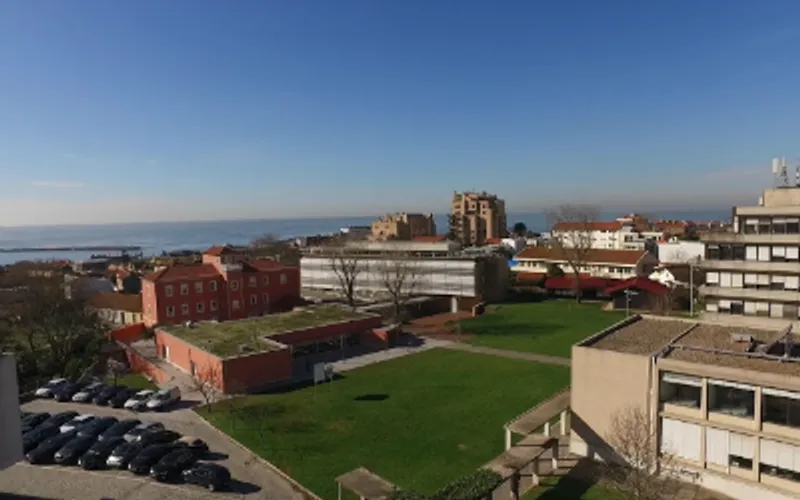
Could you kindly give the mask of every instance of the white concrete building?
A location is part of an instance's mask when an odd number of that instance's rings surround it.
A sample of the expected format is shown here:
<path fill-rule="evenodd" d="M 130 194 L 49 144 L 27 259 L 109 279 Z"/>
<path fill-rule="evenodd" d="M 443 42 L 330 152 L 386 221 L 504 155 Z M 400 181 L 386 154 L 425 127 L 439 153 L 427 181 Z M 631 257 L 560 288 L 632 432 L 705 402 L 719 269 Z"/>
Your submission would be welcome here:
<path fill-rule="evenodd" d="M 675 242 L 658 243 L 658 256 L 660 261 L 664 264 L 684 264 L 690 262 L 697 262 L 705 257 L 705 243 L 701 241 L 673 241 Z"/>
<path fill-rule="evenodd" d="M 0 470 L 8 467 L 21 460 L 23 456 L 19 402 L 19 397 L 15 359 L 11 353 L 0 353 Z"/>
<path fill-rule="evenodd" d="M 555 225 L 552 230 L 551 237 L 560 239 L 568 247 L 582 245 L 582 239 L 591 238 L 591 248 L 614 250 L 645 250 L 645 243 L 649 240 L 659 240 L 663 233 L 659 231 L 652 231 L 638 230 L 634 225 L 619 221 L 609 222 L 562 222 Z"/>

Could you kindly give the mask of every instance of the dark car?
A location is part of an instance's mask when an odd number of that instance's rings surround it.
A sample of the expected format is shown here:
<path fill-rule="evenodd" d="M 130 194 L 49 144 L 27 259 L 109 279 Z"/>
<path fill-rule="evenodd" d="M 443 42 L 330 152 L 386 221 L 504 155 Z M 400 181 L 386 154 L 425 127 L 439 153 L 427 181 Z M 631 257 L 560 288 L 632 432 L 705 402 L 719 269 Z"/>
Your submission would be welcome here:
<path fill-rule="evenodd" d="M 137 393 L 138 391 L 128 388 L 123 388 L 117 392 L 114 396 L 109 399 L 107 404 L 114 408 L 122 408 L 131 396 Z"/>
<path fill-rule="evenodd" d="M 142 423 L 131 429 L 123 436 L 125 440 L 130 442 L 138 440 L 141 435 L 151 432 L 162 430 L 164 429 L 164 425 L 160 423 L 156 422 L 146 422 Z"/>
<path fill-rule="evenodd" d="M 150 476 L 158 481 L 167 481 L 179 478 L 182 471 L 192 466 L 197 460 L 197 454 L 195 450 L 184 447 L 175 449 L 164 456 L 154 465 L 150 468 Z"/>
<path fill-rule="evenodd" d="M 52 426 L 59 427 L 64 424 L 72 420 L 79 415 L 77 411 L 66 411 L 53 415 L 41 424 L 43 426 Z"/>
<path fill-rule="evenodd" d="M 157 463 L 163 457 L 175 449 L 171 444 L 155 444 L 146 447 L 129 462 L 128 469 L 135 474 L 140 475 L 148 474 L 151 467 Z"/>
<path fill-rule="evenodd" d="M 77 463 L 78 459 L 94 444 L 95 440 L 94 436 L 82 436 L 76 435 L 75 438 L 68 442 L 55 453 L 54 458 L 56 463 L 62 465 L 71 465 Z"/>
<path fill-rule="evenodd" d="M 127 387 L 120 385 L 116 386 L 108 386 L 103 389 L 92 398 L 92 402 L 97 405 L 107 405 L 111 399 L 119 393 L 119 392 L 127 389 Z"/>
<path fill-rule="evenodd" d="M 211 491 L 221 490 L 226 488 L 230 485 L 231 475 L 227 468 L 216 464 L 202 463 L 183 471 L 182 475 L 184 480 L 188 484 L 192 484 L 207 488 Z"/>
<path fill-rule="evenodd" d="M 109 456 L 106 462 L 106 465 L 111 468 L 117 468 L 122 469 L 127 468 L 129 464 L 144 448 L 140 443 L 134 443 L 124 442 L 115 448 Z"/>
<path fill-rule="evenodd" d="M 84 382 L 69 382 L 64 384 L 55 391 L 54 395 L 54 399 L 59 402 L 64 402 L 71 401 L 73 396 L 82 390 L 87 384 Z"/>
<path fill-rule="evenodd" d="M 106 417 L 100 417 L 95 419 L 89 423 L 79 428 L 77 436 L 82 437 L 86 436 L 95 438 L 108 429 L 118 423 L 118 418 L 108 416 Z"/>
<path fill-rule="evenodd" d="M 126 419 L 117 422 L 99 435 L 97 440 L 102 441 L 106 439 L 117 437 L 122 437 L 132 429 L 141 424 L 141 421 L 137 419 Z"/>
<path fill-rule="evenodd" d="M 25 454 L 28 463 L 35 464 L 46 463 L 52 461 L 56 452 L 69 442 L 75 438 L 75 431 L 65 433 L 61 433 L 47 439 L 40 443 L 37 447 Z"/>
<path fill-rule="evenodd" d="M 206 454 L 209 450 L 207 443 L 201 439 L 191 436 L 185 436 L 176 441 L 175 445 L 185 445 L 186 447 L 195 451 L 198 457 L 201 457 Z"/>
<path fill-rule="evenodd" d="M 120 436 L 110 437 L 95 443 L 78 459 L 78 465 L 87 470 L 101 469 L 106 467 L 107 460 L 112 452 L 118 447 L 126 441 Z"/>
<path fill-rule="evenodd" d="M 34 449 L 45 440 L 59 434 L 60 430 L 58 426 L 42 424 L 35 429 L 23 435 L 23 452 L 26 453 Z"/>
<path fill-rule="evenodd" d="M 160 430 L 143 433 L 135 440 L 145 446 L 170 443 L 175 441 L 181 437 L 181 434 L 177 432 L 164 429 L 166 430 Z"/>
<path fill-rule="evenodd" d="M 35 413 L 29 414 L 22 419 L 21 424 L 21 430 L 23 434 L 30 431 L 34 429 L 45 422 L 51 415 L 45 411 L 41 413 Z"/>

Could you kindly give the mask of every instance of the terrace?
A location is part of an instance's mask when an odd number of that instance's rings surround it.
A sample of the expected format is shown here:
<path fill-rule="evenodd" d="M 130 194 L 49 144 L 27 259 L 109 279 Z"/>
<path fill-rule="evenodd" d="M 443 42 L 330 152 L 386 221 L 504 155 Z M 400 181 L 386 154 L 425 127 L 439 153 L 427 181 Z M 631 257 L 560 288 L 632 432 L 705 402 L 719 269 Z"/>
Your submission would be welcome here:
<path fill-rule="evenodd" d="M 283 348 L 280 343 L 270 340 L 269 337 L 292 331 L 303 330 L 368 318 L 372 315 L 357 312 L 335 305 L 323 305 L 295 310 L 291 312 L 274 314 L 233 321 L 217 322 L 196 322 L 189 325 L 177 325 L 160 328 L 165 332 L 223 358 L 238 355 L 242 345 L 248 346 L 250 352 L 266 352 Z"/>

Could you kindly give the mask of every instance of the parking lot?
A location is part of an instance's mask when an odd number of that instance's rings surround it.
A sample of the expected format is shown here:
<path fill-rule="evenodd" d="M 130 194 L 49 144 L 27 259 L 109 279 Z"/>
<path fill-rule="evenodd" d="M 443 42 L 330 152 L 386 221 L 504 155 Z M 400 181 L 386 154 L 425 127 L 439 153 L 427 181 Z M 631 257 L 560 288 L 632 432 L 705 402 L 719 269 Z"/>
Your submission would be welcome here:
<path fill-rule="evenodd" d="M 159 483 L 147 477 L 136 476 L 126 471 L 105 470 L 99 471 L 86 471 L 75 466 L 65 467 L 53 465 L 41 466 L 21 463 L 0 472 L 0 499 L 6 498 L 4 494 L 50 499 L 72 499 L 83 500 L 107 498 L 116 500 L 233 498 L 286 499 L 303 499 L 303 495 L 294 489 L 288 482 L 206 423 L 184 404 L 171 411 L 154 413 L 149 412 L 137 413 L 127 410 L 94 405 L 67 402 L 61 403 L 48 399 L 37 399 L 22 406 L 24 411 L 57 413 L 70 410 L 102 416 L 113 416 L 120 419 L 137 418 L 145 422 L 155 421 L 163 423 L 167 428 L 189 436 L 194 436 L 206 441 L 210 449 L 210 461 L 226 466 L 230 470 L 232 481 L 230 491 L 212 493 L 197 486 Z"/>

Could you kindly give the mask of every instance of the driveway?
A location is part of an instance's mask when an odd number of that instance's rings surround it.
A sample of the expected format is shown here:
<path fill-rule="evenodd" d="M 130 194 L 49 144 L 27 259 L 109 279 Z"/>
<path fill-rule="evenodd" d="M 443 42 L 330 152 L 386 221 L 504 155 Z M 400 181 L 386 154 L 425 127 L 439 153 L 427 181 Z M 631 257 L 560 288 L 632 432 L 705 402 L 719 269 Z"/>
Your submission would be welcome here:
<path fill-rule="evenodd" d="M 187 406 L 167 412 L 135 414 L 131 411 L 106 407 L 73 403 L 62 403 L 41 399 L 23 405 L 24 411 L 46 411 L 53 413 L 70 410 L 102 416 L 114 416 L 118 418 L 138 418 L 144 421 L 160 421 L 169 429 L 201 438 L 208 443 L 216 462 L 228 467 L 234 481 L 231 493 L 211 495 L 201 488 L 188 485 L 165 485 L 146 478 L 140 478 L 124 471 L 87 471 L 74 467 L 46 467 L 18 464 L 0 472 L 0 499 L 6 493 L 56 499 L 93 499 L 108 498 L 118 500 L 201 498 L 242 498 L 285 500 L 304 499 L 304 495 L 294 489 L 292 485 L 258 460 L 254 456 L 208 425 Z"/>

